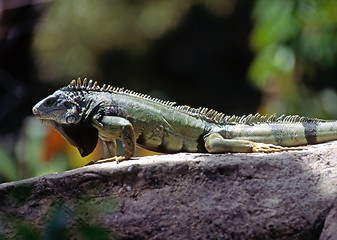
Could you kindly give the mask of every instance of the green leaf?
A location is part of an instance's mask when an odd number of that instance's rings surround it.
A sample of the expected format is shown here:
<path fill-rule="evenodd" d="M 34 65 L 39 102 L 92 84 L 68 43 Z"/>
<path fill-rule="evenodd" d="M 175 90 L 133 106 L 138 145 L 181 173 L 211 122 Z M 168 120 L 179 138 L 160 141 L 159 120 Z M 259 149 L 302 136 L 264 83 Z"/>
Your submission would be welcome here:
<path fill-rule="evenodd" d="M 14 181 L 18 180 L 18 177 L 16 168 L 15 163 L 14 163 L 12 158 L 10 158 L 8 154 L 1 148 L 0 149 L 0 160 L 1 164 L 0 171 L 0 175 L 4 177 L 5 181 Z"/>

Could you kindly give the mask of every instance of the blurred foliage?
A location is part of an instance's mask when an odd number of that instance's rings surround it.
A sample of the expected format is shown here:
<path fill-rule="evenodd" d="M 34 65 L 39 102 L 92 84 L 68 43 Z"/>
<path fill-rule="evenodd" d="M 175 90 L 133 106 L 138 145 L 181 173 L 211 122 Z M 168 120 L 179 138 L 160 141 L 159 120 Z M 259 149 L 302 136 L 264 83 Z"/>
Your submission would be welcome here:
<path fill-rule="evenodd" d="M 337 118 L 337 111 L 334 106 L 337 96 L 335 90 L 330 87 L 317 92 L 309 83 L 313 81 L 324 81 L 324 79 L 317 79 L 316 73 L 321 69 L 331 69 L 336 67 L 337 47 L 337 1 L 325 0 L 286 0 L 282 1 L 274 0 L 257 0 L 252 13 L 254 25 L 251 37 L 251 43 L 256 55 L 251 65 L 249 75 L 252 83 L 262 91 L 263 95 L 260 112 L 265 113 L 277 112 L 316 116 L 331 118 Z"/>
<path fill-rule="evenodd" d="M 41 227 L 41 229 L 34 226 L 29 220 L 19 216 L 6 216 L 4 215 L 0 216 L 0 227 L 2 224 L 6 225 L 7 230 L 11 229 L 11 233 L 5 233 L 4 229 L 0 229 L 0 239 L 16 239 L 24 240 L 28 239 L 43 240 L 73 239 L 98 240 L 118 239 L 112 229 L 108 229 L 104 227 L 104 219 L 109 215 L 118 210 L 117 202 L 111 197 L 98 201 L 87 196 L 83 196 L 78 198 L 76 203 L 69 206 L 62 202 L 56 202 L 50 206 L 45 217 L 45 222 Z"/>
<path fill-rule="evenodd" d="M 40 121 L 39 121 L 31 117 L 30 118 L 26 118 L 20 132 L 20 135 L 14 147 L 14 153 L 10 154 L 4 151 L 0 148 L 1 161 L 0 176 L 4 179 L 0 179 L 0 182 L 7 181 L 12 181 L 30 177 L 42 175 L 47 173 L 51 171 L 60 171 L 67 169 L 67 162 L 65 158 L 60 155 L 54 159 L 57 161 L 52 161 L 48 164 L 46 161 L 42 161 L 42 155 L 41 157 L 40 147 L 43 141 L 43 137 L 46 133 L 45 128 Z"/>
<path fill-rule="evenodd" d="M 93 153 L 83 159 L 76 148 L 72 146 L 64 139 L 50 126 L 44 124 L 39 120 L 33 117 L 27 117 L 24 122 L 14 148 L 14 153 L 11 155 L 1 148 L 0 149 L 0 156 L 1 162 L 0 175 L 3 179 L 0 178 L 0 183 L 4 181 L 12 181 L 31 177 L 35 176 L 39 176 L 54 172 L 58 172 L 73 168 L 80 167 L 93 160 L 99 159 L 101 155 L 101 149 L 100 142 Z"/>
<path fill-rule="evenodd" d="M 34 43 L 34 48 L 38 58 L 38 64 L 40 71 L 40 78 L 50 82 L 56 79 L 67 79 L 67 84 L 69 79 L 73 78 L 75 73 L 81 76 L 90 76 L 99 74 L 98 57 L 107 51 L 122 49 L 135 58 L 148 50 L 153 41 L 161 37 L 178 25 L 186 12 L 195 4 L 202 4 L 215 14 L 220 15 L 225 13 L 230 10 L 234 0 L 187 0 L 183 1 L 177 0 L 136 1 L 114 0 L 95 1 L 91 0 L 59 0 L 53 2 L 43 19 L 38 28 Z"/>

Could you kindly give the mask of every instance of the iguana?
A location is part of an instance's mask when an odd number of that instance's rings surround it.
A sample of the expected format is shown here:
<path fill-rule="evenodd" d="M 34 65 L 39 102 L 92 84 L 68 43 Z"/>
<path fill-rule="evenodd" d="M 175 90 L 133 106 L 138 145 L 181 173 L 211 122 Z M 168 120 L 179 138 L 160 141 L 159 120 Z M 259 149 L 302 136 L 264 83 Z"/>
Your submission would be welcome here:
<path fill-rule="evenodd" d="M 38 103 L 33 108 L 33 112 L 36 117 L 50 124 L 73 145 L 77 147 L 83 158 L 94 150 L 99 136 L 103 143 L 103 159 L 95 162 L 110 161 L 120 161 L 131 158 L 135 151 L 135 145 L 154 151 L 165 153 L 188 152 L 220 153 L 233 152 L 270 152 L 299 149 L 296 146 L 326 142 L 337 139 L 337 121 L 324 120 L 293 115 L 276 117 L 275 113 L 269 116 L 259 114 L 243 116 L 229 116 L 211 109 L 203 108 L 194 108 L 184 105 L 178 105 L 174 102 L 160 100 L 149 96 L 120 88 L 113 87 L 104 84 L 101 88 L 95 81 L 84 79 L 82 83 L 80 78 L 72 81 L 69 85 L 60 89 Z M 116 157 L 116 138 L 123 143 L 124 154 Z"/>

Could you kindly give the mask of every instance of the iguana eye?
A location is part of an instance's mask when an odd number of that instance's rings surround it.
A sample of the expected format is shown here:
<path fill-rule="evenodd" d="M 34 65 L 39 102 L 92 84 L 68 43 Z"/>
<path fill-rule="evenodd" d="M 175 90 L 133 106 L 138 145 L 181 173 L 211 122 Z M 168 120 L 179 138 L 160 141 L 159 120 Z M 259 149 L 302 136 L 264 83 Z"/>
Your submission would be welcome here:
<path fill-rule="evenodd" d="M 53 102 L 54 104 L 55 98 L 50 98 L 46 100 L 44 104 L 44 105 L 48 107 L 52 106 Z"/>
<path fill-rule="evenodd" d="M 70 117 L 69 115 L 66 119 L 66 122 L 69 124 L 71 124 L 75 122 L 76 121 L 76 117 L 72 115 Z"/>

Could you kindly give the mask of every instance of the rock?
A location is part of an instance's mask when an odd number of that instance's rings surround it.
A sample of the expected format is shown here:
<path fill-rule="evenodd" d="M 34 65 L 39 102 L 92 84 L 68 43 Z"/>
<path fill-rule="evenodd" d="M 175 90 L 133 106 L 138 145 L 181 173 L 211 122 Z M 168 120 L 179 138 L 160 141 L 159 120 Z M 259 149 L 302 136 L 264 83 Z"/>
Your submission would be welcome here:
<path fill-rule="evenodd" d="M 0 233 L 9 238 L 15 238 L 19 235 L 26 235 L 38 237 L 56 236 L 60 239 L 90 239 L 92 233 L 98 239 L 112 239 L 117 237 L 123 239 L 319 239 L 325 220 L 337 197 L 337 141 L 307 147 L 303 150 L 266 154 L 262 153 L 244 154 L 194 154 L 186 153 L 162 155 L 138 158 L 120 163 L 107 163 L 88 166 L 65 172 L 52 174 L 16 182 L 0 184 Z M 335 213 L 330 218 L 332 222 L 325 229 L 330 230 L 336 222 Z"/>
<path fill-rule="evenodd" d="M 321 235 L 320 236 L 320 240 L 332 240 L 337 239 L 337 202 L 336 200 L 333 208 L 332 208 L 325 221 L 324 227 Z"/>

